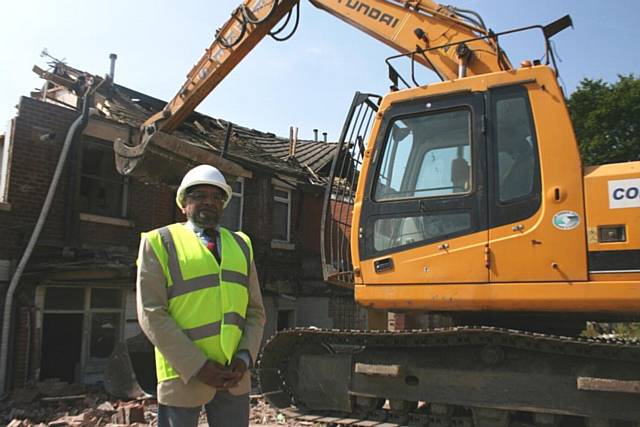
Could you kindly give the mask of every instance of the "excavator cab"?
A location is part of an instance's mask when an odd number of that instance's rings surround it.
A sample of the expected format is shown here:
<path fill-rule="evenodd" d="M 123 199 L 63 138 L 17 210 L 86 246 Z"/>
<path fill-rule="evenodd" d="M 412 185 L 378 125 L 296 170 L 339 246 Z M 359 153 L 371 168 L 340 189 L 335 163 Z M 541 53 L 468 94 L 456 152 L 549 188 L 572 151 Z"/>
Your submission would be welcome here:
<path fill-rule="evenodd" d="M 355 102 L 345 130 L 331 180 L 333 187 L 327 189 L 324 244 L 326 280 L 354 289 L 356 300 L 366 307 L 383 310 L 422 310 L 432 312 L 553 313 L 558 311 L 602 318 L 608 312 L 635 311 L 627 296 L 628 284 L 608 282 L 606 289 L 589 281 L 583 182 L 580 157 L 562 92 L 553 69 L 547 66 L 526 64 L 519 69 L 476 76 L 389 93 L 377 103 Z M 371 108 L 371 121 L 363 123 L 363 107 Z M 351 215 L 335 215 L 339 210 Z"/>

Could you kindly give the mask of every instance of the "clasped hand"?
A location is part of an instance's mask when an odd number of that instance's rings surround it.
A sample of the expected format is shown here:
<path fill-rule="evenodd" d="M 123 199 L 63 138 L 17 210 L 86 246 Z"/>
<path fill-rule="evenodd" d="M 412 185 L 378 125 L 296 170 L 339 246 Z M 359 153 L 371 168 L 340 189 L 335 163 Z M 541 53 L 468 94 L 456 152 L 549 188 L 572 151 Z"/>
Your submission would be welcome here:
<path fill-rule="evenodd" d="M 212 360 L 207 360 L 196 376 L 198 380 L 208 385 L 216 388 L 225 390 L 235 387 L 239 382 L 247 369 L 246 363 L 241 358 L 234 358 L 229 366 L 224 366 Z"/>

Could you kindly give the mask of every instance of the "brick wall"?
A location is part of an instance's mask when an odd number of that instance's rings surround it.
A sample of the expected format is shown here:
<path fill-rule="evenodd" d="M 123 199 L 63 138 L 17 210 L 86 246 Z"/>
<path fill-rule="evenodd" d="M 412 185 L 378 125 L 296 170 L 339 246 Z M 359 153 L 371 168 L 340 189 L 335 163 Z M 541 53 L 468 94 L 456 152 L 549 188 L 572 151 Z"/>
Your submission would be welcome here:
<path fill-rule="evenodd" d="M 272 198 L 271 179 L 270 175 L 258 172 L 254 172 L 252 179 L 245 179 L 243 219 L 243 229 L 251 238 L 254 245 L 254 249 L 266 247 L 271 239 L 271 224 Z"/>
<path fill-rule="evenodd" d="M 67 129 L 77 115 L 74 111 L 22 97 L 20 102 L 18 115 L 15 119 L 12 153 L 11 172 L 9 179 L 8 201 L 11 205 L 11 211 L 0 211 L 0 239 L 4 244 L 0 246 L 0 259 L 16 259 L 22 252 L 39 214 L 52 177 Z M 51 243 L 62 242 L 63 237 L 64 205 L 66 198 L 66 181 L 63 175 L 51 207 L 50 213 L 41 234 L 41 241 Z M 40 141 L 40 135 L 55 132 L 55 139 L 46 142 Z"/>
<path fill-rule="evenodd" d="M 20 101 L 14 127 L 8 197 L 6 201 L 10 206 L 10 210 L 0 210 L 0 259 L 17 261 L 22 255 L 36 223 L 49 187 L 68 128 L 78 115 L 75 111 L 29 98 L 23 97 Z M 112 247 L 129 248 L 131 253 L 129 262 L 133 263 L 141 232 L 174 222 L 180 216 L 175 206 L 173 190 L 163 186 L 146 185 L 131 179 L 129 194 L 129 213 L 128 218 L 132 226 L 114 225 L 75 219 L 73 248 L 96 248 L 101 255 Z M 34 329 L 34 290 L 39 283 L 37 276 L 24 275 L 14 297 L 14 311 L 10 361 L 12 386 L 21 386 L 27 374 L 32 377 L 39 363 L 39 345 L 34 341 L 39 335 Z M 67 160 L 51 208 L 27 270 L 40 261 L 48 263 L 74 261 L 61 255 L 65 242 L 65 218 L 75 199 L 68 191 L 72 164 Z M 55 137 L 46 141 L 40 140 L 42 135 L 55 133 Z M 0 286 L 0 301 L 4 301 L 6 286 Z M 27 349 L 31 351 L 30 360 L 26 359 Z M 87 254 L 86 250 L 76 252 Z"/>
<path fill-rule="evenodd" d="M 14 353 L 23 356 L 14 358 L 13 365 L 11 382 L 15 388 L 24 386 L 31 363 L 34 359 L 33 332 L 35 325 L 35 309 L 23 306 L 19 308 L 17 315 L 15 340 L 13 345 Z"/>
<path fill-rule="evenodd" d="M 16 119 L 8 198 L 11 207 L 10 211 L 0 211 L 0 240 L 7 243 L 0 246 L 0 259 L 16 259 L 20 256 L 37 220 L 49 186 L 67 130 L 77 115 L 75 111 L 29 98 L 21 98 L 18 115 Z M 173 198 L 175 193 L 167 187 L 148 185 L 132 180 L 129 189 L 129 220 L 133 223 L 132 227 L 99 223 L 88 221 L 77 221 L 77 230 L 73 230 L 78 237 L 75 241 L 78 246 L 106 246 L 137 247 L 140 233 L 174 221 L 178 216 Z M 68 191 L 69 166 L 67 162 L 39 241 L 40 246 L 61 248 L 64 244 L 65 222 L 65 210 L 74 198 Z M 55 132 L 55 139 L 44 142 L 39 139 L 42 134 Z"/>

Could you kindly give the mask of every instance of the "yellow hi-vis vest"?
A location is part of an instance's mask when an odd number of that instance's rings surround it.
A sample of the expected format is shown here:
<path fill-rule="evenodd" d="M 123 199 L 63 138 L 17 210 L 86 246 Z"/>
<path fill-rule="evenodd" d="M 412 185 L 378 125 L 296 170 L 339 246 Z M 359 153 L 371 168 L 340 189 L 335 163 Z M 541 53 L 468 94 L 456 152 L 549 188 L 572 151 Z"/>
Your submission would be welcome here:
<path fill-rule="evenodd" d="M 243 232 L 234 233 L 224 228 L 219 228 L 221 247 L 221 265 L 193 231 L 179 223 L 144 233 L 161 264 L 167 281 L 168 312 L 182 330 L 208 358 L 224 365 L 228 364 L 234 355 L 242 335 L 249 297 L 249 271 L 253 256 L 250 239 Z M 155 347 L 155 354 L 157 378 L 159 382 L 179 378 L 178 374 L 171 366 L 159 350 Z"/>

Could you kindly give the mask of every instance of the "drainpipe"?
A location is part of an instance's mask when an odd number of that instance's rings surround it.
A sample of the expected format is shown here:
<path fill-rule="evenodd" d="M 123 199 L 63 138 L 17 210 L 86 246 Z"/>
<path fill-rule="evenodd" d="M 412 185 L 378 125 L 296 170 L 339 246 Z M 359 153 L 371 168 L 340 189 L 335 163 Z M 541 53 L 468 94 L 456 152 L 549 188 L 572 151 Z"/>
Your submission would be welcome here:
<path fill-rule="evenodd" d="M 74 137 L 86 127 L 89 117 L 89 108 L 91 96 L 102 82 L 95 87 L 89 87 L 85 90 L 82 99 L 82 113 L 69 127 L 45 200 L 30 239 L 10 282 L 5 298 L 0 346 L 0 393 L 4 394 L 8 385 L 9 375 L 7 370 L 10 324 L 12 318 L 13 298 L 23 272 L 34 249 L 45 222 L 63 170 L 69 148 Z M 88 79 L 93 83 L 93 78 Z"/>

